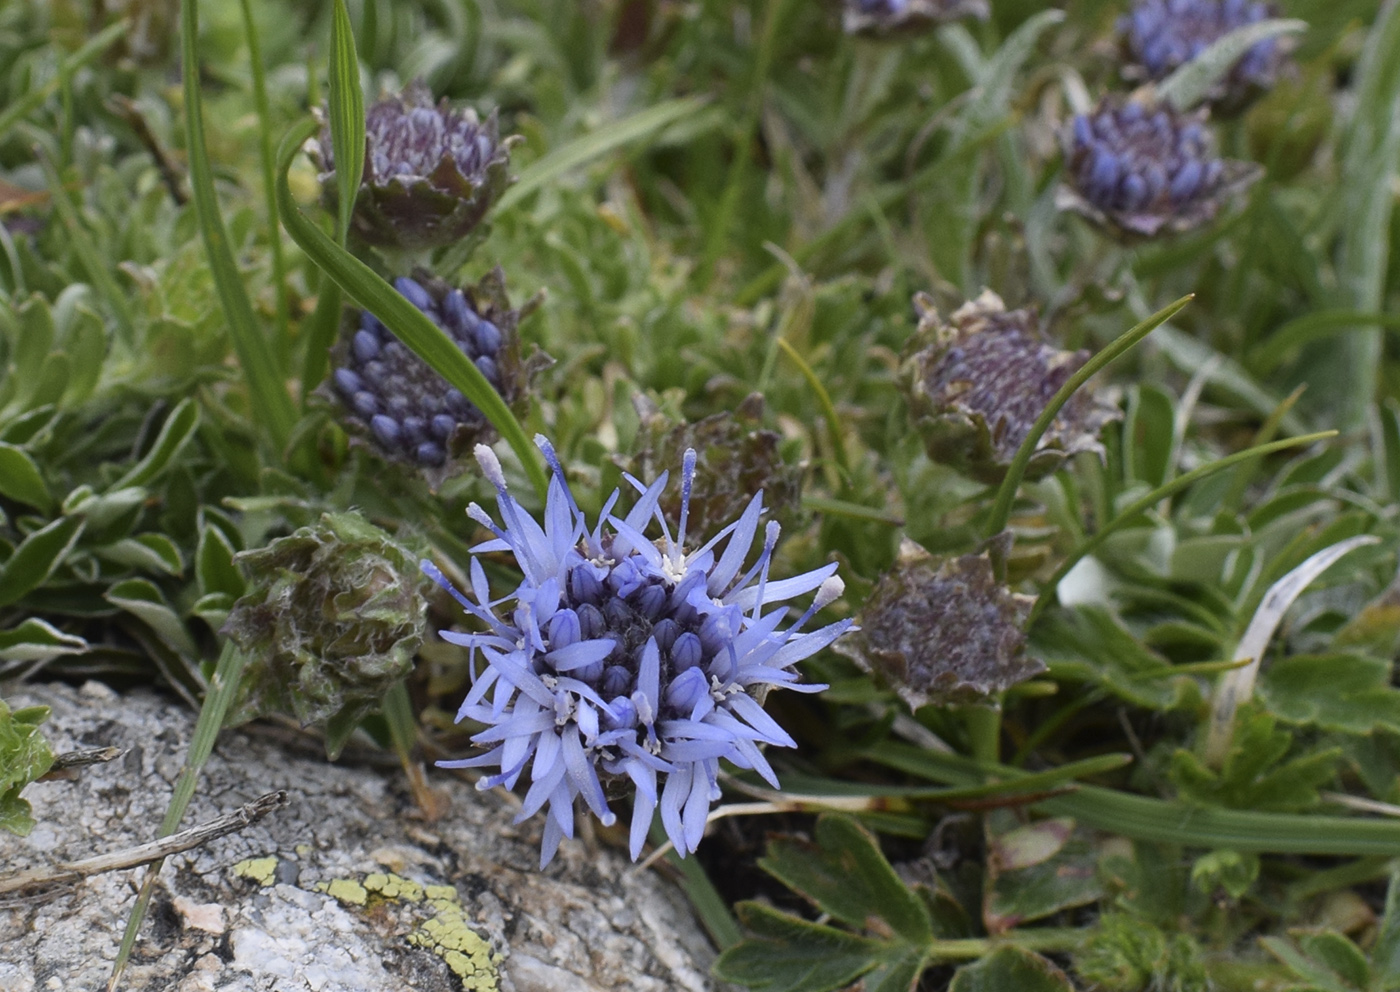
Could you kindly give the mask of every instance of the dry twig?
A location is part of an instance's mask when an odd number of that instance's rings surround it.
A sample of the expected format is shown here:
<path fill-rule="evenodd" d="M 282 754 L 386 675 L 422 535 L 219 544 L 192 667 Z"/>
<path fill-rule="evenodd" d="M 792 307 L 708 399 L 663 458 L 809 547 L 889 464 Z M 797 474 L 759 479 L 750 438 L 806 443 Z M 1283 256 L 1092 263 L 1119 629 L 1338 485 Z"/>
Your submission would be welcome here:
<path fill-rule="evenodd" d="M 257 822 L 270 813 L 287 805 L 289 801 L 285 790 L 264 794 L 234 811 L 178 833 L 138 846 L 78 861 L 31 869 L 0 876 L 0 895 L 47 886 L 78 881 L 86 877 L 111 871 L 133 868 L 200 845 L 214 839 L 237 831 Z"/>

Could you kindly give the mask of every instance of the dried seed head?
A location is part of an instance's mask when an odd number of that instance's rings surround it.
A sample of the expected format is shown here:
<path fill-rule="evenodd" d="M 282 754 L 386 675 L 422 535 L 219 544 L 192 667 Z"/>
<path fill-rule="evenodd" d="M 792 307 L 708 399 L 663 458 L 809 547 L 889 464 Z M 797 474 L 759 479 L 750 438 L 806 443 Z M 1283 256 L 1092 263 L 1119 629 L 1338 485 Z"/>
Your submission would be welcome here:
<path fill-rule="evenodd" d="M 991 485 L 1000 482 L 1020 446 L 1054 394 L 1089 358 L 1088 351 L 1064 352 L 1042 342 L 1034 313 L 1026 310 L 1007 311 L 998 295 L 986 290 L 979 298 L 964 305 L 945 323 L 926 296 L 915 297 L 921 321 L 907 348 L 900 378 L 914 419 L 930 457 Z M 1097 436 L 1105 423 L 1120 416 L 1118 409 L 1100 400 L 1086 386 L 1074 394 L 1039 441 L 1025 476 L 1033 480 L 1055 471 L 1066 457 L 1084 451 L 1103 452 Z"/>
<path fill-rule="evenodd" d="M 1012 592 L 996 581 L 988 553 L 936 558 L 907 541 L 894 567 L 882 576 L 861 611 L 859 629 L 837 643 L 836 650 L 883 677 L 913 709 L 932 703 L 963 703 L 985 698 L 1044 671 L 1043 663 L 1025 655 L 1025 633 L 1022 628 L 1034 599 Z"/>

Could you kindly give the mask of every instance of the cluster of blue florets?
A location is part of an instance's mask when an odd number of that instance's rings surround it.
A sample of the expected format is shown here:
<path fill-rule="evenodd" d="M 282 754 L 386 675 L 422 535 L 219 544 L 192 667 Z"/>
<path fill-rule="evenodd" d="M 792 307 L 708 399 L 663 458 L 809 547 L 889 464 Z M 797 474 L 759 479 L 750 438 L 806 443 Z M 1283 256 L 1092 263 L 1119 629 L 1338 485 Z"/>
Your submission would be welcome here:
<path fill-rule="evenodd" d="M 386 455 L 404 457 L 423 466 L 442 466 L 453 447 L 453 438 L 461 428 L 477 431 L 485 422 L 480 411 L 404 345 L 371 313 L 363 310 L 345 353 L 344 364 L 333 373 L 332 384 L 353 417 L 359 420 Z M 460 289 L 449 289 L 437 300 L 420 282 L 403 276 L 393 282 L 398 292 L 444 330 L 498 392 L 501 388 L 500 355 L 503 344 L 502 330 L 478 312 Z"/>
<path fill-rule="evenodd" d="M 1139 0 L 1130 13 L 1121 19 L 1119 26 L 1129 57 L 1140 66 L 1149 79 L 1160 80 L 1199 55 L 1215 41 L 1234 30 L 1276 16 L 1272 5 L 1258 0 Z M 1260 41 L 1248 49 L 1231 71 L 1232 82 L 1262 87 L 1269 84 L 1277 74 L 1283 53 L 1279 40 L 1271 38 Z"/>
<path fill-rule="evenodd" d="M 440 766 L 495 768 L 477 787 L 514 786 L 523 776 L 530 782 L 517 823 L 546 808 L 541 864 L 551 861 L 562 838 L 573 836 L 577 797 L 606 825 L 616 822 L 602 783 L 629 780 L 635 790 L 630 833 L 630 854 L 639 856 L 656 812 L 681 855 L 695 850 L 703 836 L 711 804 L 720 797 L 719 761 L 754 770 L 777 789 L 778 782 L 761 746 L 795 746 L 795 742 L 763 709 L 759 701 L 769 689 L 821 690 L 823 685 L 803 684 L 793 666 L 834 642 L 852 626 L 846 619 L 807 632 L 802 628 L 843 591 L 834 563 L 784 580 L 768 575 L 780 527 L 772 521 L 761 527 L 762 495 L 754 496 L 741 516 L 697 547 L 688 547 L 687 525 L 697 457 L 693 448 L 682 458 L 680 519 L 673 534 L 659 507 L 667 472 L 648 485 L 627 475 L 639 498 L 626 514 L 614 513 L 621 493 L 613 492 L 592 527 L 576 503 L 551 444 L 536 438 L 554 471 L 540 523 L 531 518 L 510 494 L 498 460 L 485 445 L 476 449 L 484 474 L 496 488 L 500 524 L 474 503 L 468 512 L 496 536 L 472 551 L 511 553 L 524 577 L 511 594 L 494 598 L 479 559 L 471 560 L 470 597 L 458 592 L 430 561 L 422 569 L 451 592 L 475 622 L 476 632 L 441 631 L 443 637 L 486 661 L 457 715 L 485 727 L 471 739 L 487 753 Z M 811 605 L 790 623 L 789 601 L 813 593 Z M 761 529 L 763 543 L 755 561 L 748 563 Z M 661 531 L 660 540 L 645 536 L 653 524 Z"/>
<path fill-rule="evenodd" d="M 1076 116 L 1073 123 L 1072 170 L 1077 187 L 1088 200 L 1103 211 L 1137 212 L 1165 207 L 1178 208 L 1212 192 L 1223 176 L 1223 165 L 1213 154 L 1208 136 L 1200 121 L 1180 116 L 1164 105 L 1150 109 L 1132 99 L 1119 105 L 1102 105 L 1092 114 Z"/>

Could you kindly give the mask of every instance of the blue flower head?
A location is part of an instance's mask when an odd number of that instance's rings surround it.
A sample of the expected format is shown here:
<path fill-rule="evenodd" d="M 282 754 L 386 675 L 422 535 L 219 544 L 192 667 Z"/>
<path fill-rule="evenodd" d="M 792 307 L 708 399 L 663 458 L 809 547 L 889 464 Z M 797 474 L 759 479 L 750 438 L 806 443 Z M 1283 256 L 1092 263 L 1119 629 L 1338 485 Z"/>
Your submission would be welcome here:
<path fill-rule="evenodd" d="M 1075 116 L 1066 134 L 1066 183 L 1056 195 L 1059 207 L 1079 213 L 1103 229 L 1128 238 L 1146 238 L 1190 230 L 1210 222 L 1227 203 L 1259 177 L 1260 169 L 1249 163 L 1220 159 L 1201 114 L 1182 114 L 1166 104 L 1106 96 L 1091 113 Z"/>
<path fill-rule="evenodd" d="M 626 475 L 640 496 L 625 516 L 614 512 L 621 494 L 614 491 L 591 529 L 573 497 L 551 444 L 535 438 L 553 470 L 542 522 L 535 521 L 512 499 L 495 453 L 481 445 L 475 451 L 485 475 L 496 486 L 500 525 L 474 503 L 468 513 L 497 536 L 472 552 L 511 552 L 525 578 L 511 595 L 494 600 L 478 558 L 470 566 L 471 598 L 458 592 L 429 561 L 420 563 L 425 573 L 445 587 L 484 629 L 478 633 L 441 632 L 444 639 L 480 653 L 486 663 L 456 715 L 486 725 L 472 740 L 488 752 L 438 766 L 497 768 L 477 788 L 514 787 L 524 774 L 530 782 L 517 823 L 547 807 L 540 867 L 550 863 L 563 836 L 573 837 L 575 800 L 578 796 L 606 826 L 615 822 L 603 784 L 630 780 L 635 789 L 629 844 L 633 860 L 639 856 L 658 805 L 666 832 L 682 856 L 698 848 L 712 802 L 719 798 L 719 759 L 756 771 L 777 789 L 776 777 L 760 745 L 795 746 L 793 739 L 761 708 L 760 699 L 773 687 L 819 692 L 825 685 L 799 684 L 793 665 L 831 644 L 852 626 L 846 619 L 804 634 L 802 628 L 844 590 L 834 563 L 786 580 L 768 574 L 779 526 L 769 521 L 757 559 L 746 565 L 761 523 L 762 494 L 754 496 L 740 517 L 698 548 L 687 551 L 687 519 L 696 461 L 693 448 L 683 455 L 680 516 L 674 537 L 658 505 L 669 473 L 647 485 Z M 796 621 L 779 630 L 789 611 L 786 602 L 815 590 L 814 600 Z M 645 536 L 653 522 L 659 523 L 660 540 Z"/>
<path fill-rule="evenodd" d="M 1276 7 L 1260 0 L 1137 0 L 1130 13 L 1121 18 L 1118 25 L 1125 53 L 1131 65 L 1127 74 L 1157 81 L 1165 78 L 1182 65 L 1200 55 L 1210 45 L 1233 30 L 1277 16 Z M 1249 48 L 1208 96 L 1213 104 L 1239 108 L 1252 96 L 1275 84 L 1287 55 L 1282 40 L 1268 37 Z"/>

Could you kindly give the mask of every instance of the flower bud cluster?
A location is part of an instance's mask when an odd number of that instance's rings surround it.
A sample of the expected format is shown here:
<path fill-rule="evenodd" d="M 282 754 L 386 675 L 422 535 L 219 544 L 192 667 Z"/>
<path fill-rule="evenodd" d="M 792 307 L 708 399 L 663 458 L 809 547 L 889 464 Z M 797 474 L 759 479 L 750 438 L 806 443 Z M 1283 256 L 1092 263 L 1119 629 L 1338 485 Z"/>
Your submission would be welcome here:
<path fill-rule="evenodd" d="M 495 113 L 482 122 L 471 109 L 453 110 L 445 99 L 435 106 L 428 88 L 416 82 L 399 94 L 376 102 L 366 113 L 367 158 L 353 217 L 353 228 L 366 242 L 381 247 L 414 251 L 451 244 L 470 234 L 511 181 L 508 172 L 510 139 L 501 140 Z M 329 137 L 324 134 L 317 150 L 323 193 L 332 209 L 339 191 L 334 179 L 335 165 Z"/>
<path fill-rule="evenodd" d="M 541 864 L 550 862 L 562 838 L 573 834 L 577 797 L 606 825 L 616 822 L 602 784 L 629 781 L 634 787 L 630 853 L 639 856 L 656 810 L 681 855 L 695 850 L 704 833 L 710 804 L 719 797 L 719 760 L 756 771 L 776 788 L 779 783 L 760 745 L 795 746 L 793 739 L 762 709 L 761 698 L 771 687 L 813 691 L 826 687 L 801 683 L 793 665 L 829 645 L 852 626 L 846 619 L 804 634 L 802 627 L 843 592 L 833 564 L 782 581 L 768 577 L 779 526 L 767 523 L 758 559 L 745 568 L 762 516 L 762 495 L 754 496 L 740 516 L 695 550 L 685 549 L 697 454 L 692 448 L 683 455 L 680 517 L 674 540 L 659 505 L 668 473 L 648 485 L 627 477 L 640 496 L 624 517 L 613 513 L 620 494 L 614 491 L 592 528 L 579 510 L 549 442 L 536 438 L 554 470 L 541 525 L 512 499 L 495 455 L 483 445 L 476 450 L 485 476 L 496 486 L 501 525 L 474 503 L 470 515 L 497 536 L 472 551 L 512 553 L 525 578 L 510 596 L 493 598 L 479 558 L 471 561 L 471 599 L 457 592 L 430 561 L 420 567 L 450 591 L 479 627 L 477 633 L 441 632 L 442 638 L 466 647 L 487 662 L 457 714 L 485 727 L 471 738 L 488 752 L 440 766 L 496 768 L 477 787 L 512 786 L 528 771 L 529 785 L 517 823 L 547 806 Z M 789 612 L 786 602 L 815 591 L 813 602 L 795 621 L 780 629 Z M 652 523 L 660 524 L 661 540 L 644 536 Z"/>
<path fill-rule="evenodd" d="M 1059 206 L 1079 213 L 1106 229 L 1127 236 L 1151 237 L 1160 233 L 1186 231 L 1211 221 L 1230 195 L 1241 190 L 1259 176 L 1256 166 L 1218 158 L 1201 114 L 1181 114 L 1165 103 L 1150 104 L 1140 100 L 1106 97 L 1091 113 L 1074 117 L 1066 140 L 1067 186 L 1060 191 Z"/>
<path fill-rule="evenodd" d="M 1126 57 L 1131 63 L 1131 74 L 1159 81 L 1199 55 L 1220 38 L 1236 29 L 1278 16 L 1274 5 L 1256 0 L 1141 0 L 1118 22 Z M 1213 102 L 1240 105 L 1252 94 L 1269 87 L 1277 79 L 1285 56 L 1284 46 L 1278 38 L 1267 38 L 1250 47 L 1210 95 Z"/>
<path fill-rule="evenodd" d="M 394 336 L 372 313 L 363 310 L 338 350 L 330 384 L 355 427 L 385 456 L 429 468 L 439 468 L 475 443 L 491 436 L 491 429 L 482 412 Z M 419 278 L 398 277 L 393 284 L 400 294 L 446 332 L 508 404 L 523 399 L 528 371 L 520 359 L 516 326 L 519 315 L 505 304 L 500 273 L 495 273 L 474 290 L 465 292 L 420 273 Z"/>
<path fill-rule="evenodd" d="M 987 18 L 989 10 L 986 0 L 846 0 L 843 25 L 847 33 L 882 36 L 927 28 L 965 17 Z"/>

